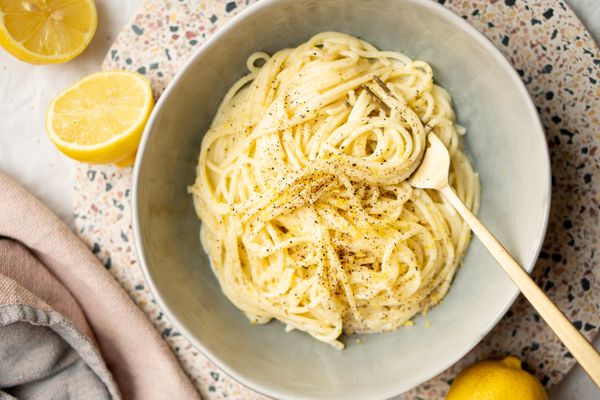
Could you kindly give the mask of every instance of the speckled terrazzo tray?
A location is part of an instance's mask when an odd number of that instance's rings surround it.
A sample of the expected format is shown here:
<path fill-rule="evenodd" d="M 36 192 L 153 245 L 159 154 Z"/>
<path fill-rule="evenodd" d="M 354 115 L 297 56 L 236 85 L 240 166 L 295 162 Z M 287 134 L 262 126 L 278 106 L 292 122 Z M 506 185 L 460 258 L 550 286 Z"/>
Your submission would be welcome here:
<path fill-rule="evenodd" d="M 540 0 L 503 0 L 473 1 L 439 0 L 442 4 L 468 21 L 492 40 L 513 65 L 525 83 L 539 110 L 546 132 L 552 160 L 553 178 L 553 193 L 550 225 L 543 249 L 533 274 L 538 283 L 587 337 L 592 340 L 600 325 L 600 268 L 596 267 L 600 245 L 600 173 L 600 54 L 590 35 L 574 14 L 562 1 Z M 146 287 L 137 263 L 132 239 L 130 203 L 131 169 L 120 169 L 110 166 L 93 166 L 81 164 L 76 173 L 76 223 L 79 233 L 161 332 L 205 398 L 263 398 L 238 384 L 221 372 L 182 337 L 165 318 Z M 126 26 L 111 48 L 101 68 L 134 70 L 151 78 L 154 95 L 158 97 L 178 68 L 204 40 L 252 1 L 232 1 L 200 0 L 180 1 L 146 0 L 130 24 Z M 503 319 L 473 351 L 445 372 L 401 397 L 405 399 L 426 399 L 443 397 L 451 380 L 463 367 L 479 359 L 515 354 L 525 360 L 525 367 L 537 375 L 547 387 L 557 384 L 574 364 L 574 360 L 523 298 L 519 298 Z"/>

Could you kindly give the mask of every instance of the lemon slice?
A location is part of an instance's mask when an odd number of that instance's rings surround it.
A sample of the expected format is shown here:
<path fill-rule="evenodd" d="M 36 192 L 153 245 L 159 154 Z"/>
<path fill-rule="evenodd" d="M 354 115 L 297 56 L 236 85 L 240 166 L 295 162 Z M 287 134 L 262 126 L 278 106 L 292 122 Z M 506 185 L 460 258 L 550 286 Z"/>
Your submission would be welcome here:
<path fill-rule="evenodd" d="M 148 80 L 143 76 L 136 73 L 121 71 L 110 71 L 93 74 L 81 80 L 67 89 L 51 102 L 47 113 L 46 128 L 49 138 L 61 152 L 76 160 L 92 163 L 116 163 L 120 166 L 132 165 L 146 122 L 154 104 L 151 88 Z"/>
<path fill-rule="evenodd" d="M 35 64 L 45 64 L 66 62 L 81 54 L 93 38 L 97 25 L 97 14 L 95 5 L 93 0 L 0 0 L 0 46 L 20 60 Z"/>

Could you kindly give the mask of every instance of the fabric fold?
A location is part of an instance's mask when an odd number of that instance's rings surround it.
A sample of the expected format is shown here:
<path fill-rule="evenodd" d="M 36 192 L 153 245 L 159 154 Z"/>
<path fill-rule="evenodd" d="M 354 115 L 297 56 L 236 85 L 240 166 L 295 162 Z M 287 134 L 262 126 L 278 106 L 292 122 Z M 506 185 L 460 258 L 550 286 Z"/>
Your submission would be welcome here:
<path fill-rule="evenodd" d="M 174 398 L 181 399 L 199 399 L 198 393 L 179 365 L 174 355 L 151 323 L 83 242 L 61 221 L 38 200 L 11 179 L 0 173 L 0 238 L 0 285 L 0 357 L 5 357 L 0 368 L 0 387 L 16 397 L 31 398 L 47 398 L 51 391 L 62 385 L 71 398 L 103 398 L 152 399 Z"/>

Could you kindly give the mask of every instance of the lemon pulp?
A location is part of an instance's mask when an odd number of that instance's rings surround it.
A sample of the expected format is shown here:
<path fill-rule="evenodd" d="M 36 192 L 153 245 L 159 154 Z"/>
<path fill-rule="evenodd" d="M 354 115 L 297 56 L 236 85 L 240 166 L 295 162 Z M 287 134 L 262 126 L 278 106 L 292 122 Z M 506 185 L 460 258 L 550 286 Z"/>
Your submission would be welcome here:
<path fill-rule="evenodd" d="M 121 167 L 132 163 L 146 122 L 154 103 L 149 82 L 146 78 L 136 73 L 121 71 L 111 71 L 93 74 L 83 79 L 67 89 L 51 102 L 47 113 L 46 129 L 49 137 L 59 150 L 70 157 L 80 161 L 95 163 L 118 163 Z"/>
<path fill-rule="evenodd" d="M 36 64 L 59 63 L 68 61 L 80 54 L 87 47 L 94 35 L 97 24 L 97 15 L 94 0 L 0 0 L 0 45 L 17 58 L 27 62 Z"/>

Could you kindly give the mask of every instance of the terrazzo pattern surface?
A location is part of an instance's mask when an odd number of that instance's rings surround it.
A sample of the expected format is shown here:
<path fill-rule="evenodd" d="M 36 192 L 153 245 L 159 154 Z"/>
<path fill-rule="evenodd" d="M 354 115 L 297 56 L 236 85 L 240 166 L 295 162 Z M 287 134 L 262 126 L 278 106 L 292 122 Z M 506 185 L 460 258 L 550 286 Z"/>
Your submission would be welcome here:
<path fill-rule="evenodd" d="M 549 228 L 541 254 L 533 273 L 536 281 L 584 334 L 591 341 L 600 327 L 600 269 L 597 265 L 600 247 L 600 150 L 600 54 L 597 46 L 583 25 L 563 1 L 539 0 L 507 0 L 465 1 L 439 0 L 443 5 L 466 20 L 483 33 L 497 46 L 518 72 L 537 106 L 545 130 L 552 163 L 552 205 Z M 259 399 L 264 397 L 238 384 L 221 372 L 172 327 L 152 298 L 137 262 L 132 238 L 130 200 L 131 169 L 80 164 L 76 173 L 76 224 L 78 232 L 157 327 L 205 398 Z M 214 0 L 172 1 L 146 0 L 137 14 L 116 40 L 108 54 L 102 68 L 132 70 L 146 75 L 151 81 L 155 97 L 159 96 L 179 67 L 203 41 L 253 1 L 218 1 Z M 520 296 L 505 317 L 469 354 L 442 374 L 403 395 L 399 399 L 436 399 L 444 396 L 452 379 L 461 369 L 477 360 L 514 354 L 524 359 L 524 367 L 538 376 L 547 388 L 559 382 L 576 362 L 527 302 Z"/>

